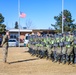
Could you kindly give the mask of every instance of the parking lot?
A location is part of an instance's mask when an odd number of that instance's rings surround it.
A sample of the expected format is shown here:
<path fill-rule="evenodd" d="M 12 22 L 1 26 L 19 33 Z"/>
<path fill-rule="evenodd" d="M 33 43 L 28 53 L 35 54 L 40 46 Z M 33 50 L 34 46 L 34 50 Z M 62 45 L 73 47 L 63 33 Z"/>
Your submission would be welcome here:
<path fill-rule="evenodd" d="M 28 48 L 24 47 L 10 47 L 8 53 L 8 57 L 7 62 L 9 63 L 4 64 L 2 61 L 2 48 L 0 48 L 0 75 L 76 75 L 76 65 L 69 65 L 65 64 L 65 65 L 52 62 L 51 60 L 43 59 L 39 59 L 38 57 L 32 56 L 28 53 Z"/>

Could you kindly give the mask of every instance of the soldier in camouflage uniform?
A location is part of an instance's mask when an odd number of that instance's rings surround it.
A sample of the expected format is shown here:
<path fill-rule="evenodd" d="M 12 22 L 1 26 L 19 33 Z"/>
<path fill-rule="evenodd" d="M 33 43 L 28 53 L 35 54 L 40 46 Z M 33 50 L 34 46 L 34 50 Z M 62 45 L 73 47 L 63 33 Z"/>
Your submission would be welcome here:
<path fill-rule="evenodd" d="M 36 39 L 34 34 L 33 36 L 32 47 L 32 55 L 35 55 L 36 53 Z"/>
<path fill-rule="evenodd" d="M 41 42 L 42 42 L 42 39 L 40 35 L 39 37 L 38 42 L 37 46 L 38 44 L 38 54 L 39 58 L 42 58 L 43 56 L 43 48 L 42 50 L 43 46 Z"/>
<path fill-rule="evenodd" d="M 33 35 L 31 35 L 29 41 L 28 45 L 29 51 L 28 51 L 31 55 L 33 52 L 33 43 L 34 39 L 33 41 Z"/>
<path fill-rule="evenodd" d="M 68 62 L 68 64 L 73 63 L 73 36 L 69 34 L 70 35 L 66 36 L 66 62 Z"/>
<path fill-rule="evenodd" d="M 59 37 L 59 41 L 58 54 L 58 59 L 60 64 L 62 61 L 62 57 L 63 53 L 62 55 L 63 46 L 64 42 L 63 44 L 64 40 L 64 38 L 61 33 Z"/>
<path fill-rule="evenodd" d="M 6 33 L 3 37 L 3 40 L 1 46 L 2 44 L 3 50 L 3 62 L 6 63 L 7 61 L 8 49 L 8 38 L 9 32 L 7 30 Z"/>
<path fill-rule="evenodd" d="M 44 36 L 42 42 L 43 40 L 43 57 L 47 57 L 47 43 L 48 45 L 47 40 L 47 36 Z"/>
<path fill-rule="evenodd" d="M 54 41 L 55 41 L 53 37 L 51 37 L 50 42 L 50 51 L 49 49 L 50 53 L 49 51 L 49 56 L 52 61 L 54 61 Z"/>
<path fill-rule="evenodd" d="M 51 54 L 51 49 L 50 47 L 51 43 L 50 45 L 51 37 L 47 37 L 47 38 L 46 42 L 47 41 L 46 45 L 47 55 L 47 59 L 49 59 Z"/>
<path fill-rule="evenodd" d="M 74 63 L 76 63 L 76 35 L 74 35 L 74 44 L 73 42 L 74 50 Z"/>
<path fill-rule="evenodd" d="M 59 51 L 61 50 L 58 49 L 59 43 L 59 38 L 58 34 L 57 34 L 54 40 L 55 40 L 54 45 L 54 58 L 56 63 L 58 60 Z"/>
<path fill-rule="evenodd" d="M 65 38 L 65 34 L 63 32 L 62 37 L 62 42 L 63 44 L 61 48 L 62 55 L 61 57 L 61 61 L 64 65 L 66 61 L 66 50 L 65 41 L 66 43 Z"/>

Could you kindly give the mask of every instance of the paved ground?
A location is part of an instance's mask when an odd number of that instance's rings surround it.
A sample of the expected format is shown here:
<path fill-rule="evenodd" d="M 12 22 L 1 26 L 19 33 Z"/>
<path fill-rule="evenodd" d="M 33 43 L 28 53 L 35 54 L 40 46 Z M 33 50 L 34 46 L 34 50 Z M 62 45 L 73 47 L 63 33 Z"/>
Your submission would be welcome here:
<path fill-rule="evenodd" d="M 9 47 L 8 58 L 8 63 L 6 64 L 5 65 L 2 61 L 2 48 L 0 48 L 0 75 L 76 75 L 76 65 L 70 65 L 64 64 L 66 65 L 51 62 L 51 60 L 41 59 L 38 58 L 34 56 L 32 56 L 27 52 L 27 48 L 21 47 L 20 48 L 16 47 L 18 48 L 12 47 L 10 49 Z"/>

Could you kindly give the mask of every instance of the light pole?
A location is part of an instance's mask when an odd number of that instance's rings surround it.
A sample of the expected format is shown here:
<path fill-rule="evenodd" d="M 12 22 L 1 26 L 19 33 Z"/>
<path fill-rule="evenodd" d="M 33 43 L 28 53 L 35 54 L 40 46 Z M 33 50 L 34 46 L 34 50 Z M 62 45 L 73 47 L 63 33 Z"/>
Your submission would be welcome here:
<path fill-rule="evenodd" d="M 64 7 L 64 0 L 62 0 L 62 34 L 64 31 L 64 26 L 63 28 L 64 23 L 63 19 L 64 15 L 63 13 Z"/>
<path fill-rule="evenodd" d="M 20 26 L 19 28 L 20 24 L 20 0 L 18 0 L 18 26 L 19 24 L 18 28 L 19 26 L 18 36 L 19 46 L 20 48 Z"/>

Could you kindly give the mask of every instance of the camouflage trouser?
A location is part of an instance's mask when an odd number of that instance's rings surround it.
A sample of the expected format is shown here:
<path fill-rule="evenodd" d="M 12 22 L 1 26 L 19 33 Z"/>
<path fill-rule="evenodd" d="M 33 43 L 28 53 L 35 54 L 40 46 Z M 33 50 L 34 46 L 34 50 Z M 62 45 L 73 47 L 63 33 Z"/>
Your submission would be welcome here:
<path fill-rule="evenodd" d="M 34 45 L 30 44 L 29 49 L 29 53 L 32 54 L 33 52 L 33 46 Z"/>
<path fill-rule="evenodd" d="M 40 47 L 39 48 L 39 57 L 42 58 L 45 56 L 45 50 L 43 46 L 42 46 Z"/>
<path fill-rule="evenodd" d="M 53 46 L 51 49 L 51 58 L 53 62 L 55 59 L 55 50 Z"/>
<path fill-rule="evenodd" d="M 41 57 L 46 57 L 47 55 L 47 48 L 43 46 L 40 48 L 40 53 Z"/>
<path fill-rule="evenodd" d="M 36 45 L 34 49 L 35 49 L 35 55 L 37 55 L 38 47 Z"/>
<path fill-rule="evenodd" d="M 46 53 L 47 49 L 47 48 L 43 46 L 42 46 L 40 50 L 41 50 L 40 53 L 40 54 L 42 57 L 46 57 L 47 55 L 47 51 Z"/>
<path fill-rule="evenodd" d="M 57 60 L 57 47 L 54 47 L 53 52 L 53 57 L 56 62 Z"/>
<path fill-rule="evenodd" d="M 36 53 L 37 48 L 34 44 L 33 47 L 33 49 L 32 54 L 35 55 Z"/>
<path fill-rule="evenodd" d="M 57 54 L 57 59 L 60 63 L 61 62 L 62 54 L 62 48 L 60 47 L 58 47 L 56 52 Z"/>
<path fill-rule="evenodd" d="M 7 62 L 7 58 L 8 50 L 8 46 L 4 46 L 3 49 L 3 62 Z"/>
<path fill-rule="evenodd" d="M 29 45 L 28 49 L 29 48 L 28 52 L 31 53 L 31 48 L 32 50 L 31 45 L 30 43 Z"/>
<path fill-rule="evenodd" d="M 65 63 L 66 61 L 66 47 L 62 47 L 61 51 L 62 49 L 62 55 L 61 62 Z"/>
<path fill-rule="evenodd" d="M 68 63 L 73 62 L 74 55 L 73 52 L 73 46 L 69 47 L 66 47 L 67 52 L 66 53 L 66 62 L 70 62 Z"/>
<path fill-rule="evenodd" d="M 50 58 L 51 60 L 52 48 L 48 47 L 47 47 L 48 58 Z"/>
<path fill-rule="evenodd" d="M 37 52 L 38 58 L 40 56 L 40 52 L 41 48 L 39 45 Z"/>
<path fill-rule="evenodd" d="M 76 56 L 76 47 L 74 47 L 74 53 Z"/>
<path fill-rule="evenodd" d="M 36 49 L 35 51 L 36 47 L 35 45 L 34 45 L 32 45 L 32 55 L 36 55 L 35 54 Z"/>
<path fill-rule="evenodd" d="M 36 46 L 37 50 L 36 48 L 36 55 L 38 58 L 39 52 L 39 46 Z"/>
<path fill-rule="evenodd" d="M 76 63 L 76 47 L 74 47 L 74 63 Z"/>

